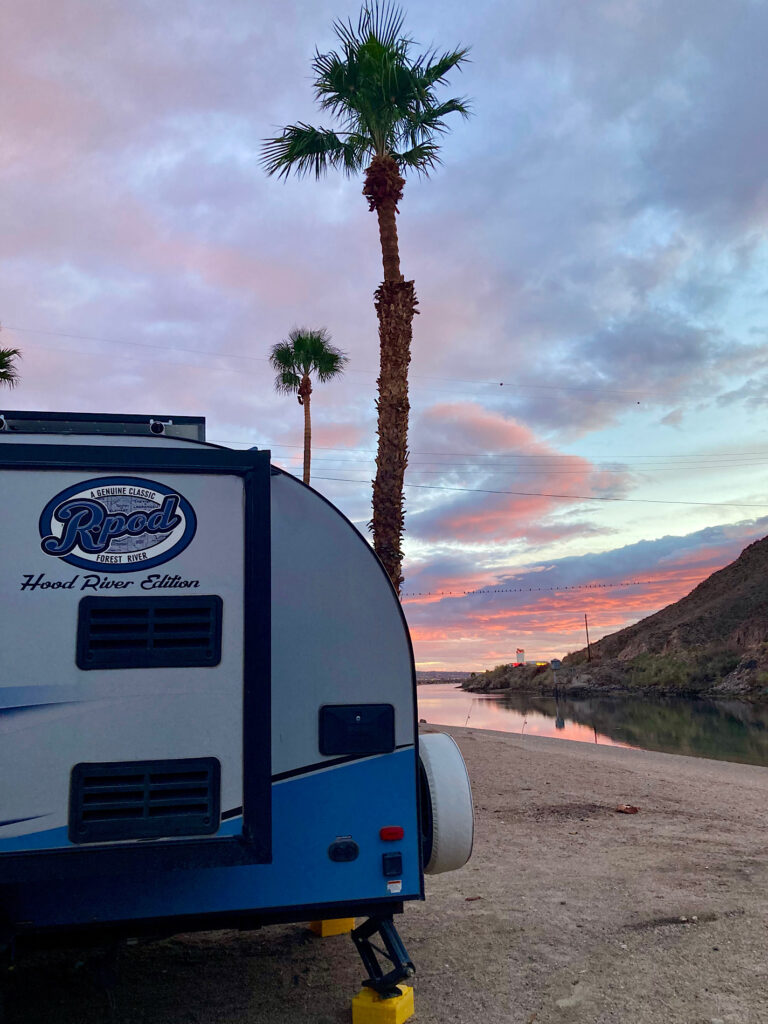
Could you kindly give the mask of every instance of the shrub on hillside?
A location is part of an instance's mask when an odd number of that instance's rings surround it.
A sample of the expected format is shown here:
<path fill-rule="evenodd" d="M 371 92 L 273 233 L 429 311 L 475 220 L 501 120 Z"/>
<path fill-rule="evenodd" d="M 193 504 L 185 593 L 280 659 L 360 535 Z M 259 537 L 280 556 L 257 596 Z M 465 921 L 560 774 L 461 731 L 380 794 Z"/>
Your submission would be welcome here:
<path fill-rule="evenodd" d="M 691 655 L 671 654 L 641 654 L 627 662 L 628 680 L 631 685 L 641 687 L 651 687 L 679 693 L 694 694 L 707 690 L 731 673 L 739 665 L 740 655 L 731 649 L 706 649 Z"/>

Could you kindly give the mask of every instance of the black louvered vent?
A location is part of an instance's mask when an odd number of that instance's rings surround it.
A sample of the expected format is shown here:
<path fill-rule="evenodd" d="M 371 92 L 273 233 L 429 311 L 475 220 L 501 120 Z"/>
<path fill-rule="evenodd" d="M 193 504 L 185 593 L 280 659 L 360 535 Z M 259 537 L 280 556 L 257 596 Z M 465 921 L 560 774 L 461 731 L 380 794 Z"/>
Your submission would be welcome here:
<path fill-rule="evenodd" d="M 74 843 L 85 843 L 212 834 L 218 830 L 220 810 L 220 763 L 215 757 L 155 761 L 91 763 L 80 763 L 72 769 L 70 791 L 69 839 Z"/>
<path fill-rule="evenodd" d="M 77 642 L 77 666 L 83 670 L 104 669 L 213 666 L 221 661 L 222 600 L 219 596 L 163 597 L 87 597 L 80 600 Z"/>

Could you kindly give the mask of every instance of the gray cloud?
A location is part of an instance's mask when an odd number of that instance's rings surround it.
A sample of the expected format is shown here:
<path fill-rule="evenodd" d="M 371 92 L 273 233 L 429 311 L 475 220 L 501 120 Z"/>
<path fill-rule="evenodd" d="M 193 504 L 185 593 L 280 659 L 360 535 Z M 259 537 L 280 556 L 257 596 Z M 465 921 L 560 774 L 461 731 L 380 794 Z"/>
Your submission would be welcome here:
<path fill-rule="evenodd" d="M 764 410 L 768 399 L 768 373 L 756 378 L 750 378 L 739 387 L 729 392 L 725 392 L 718 397 L 718 405 L 722 407 L 731 406 L 735 404 L 742 404 L 753 409 Z"/>

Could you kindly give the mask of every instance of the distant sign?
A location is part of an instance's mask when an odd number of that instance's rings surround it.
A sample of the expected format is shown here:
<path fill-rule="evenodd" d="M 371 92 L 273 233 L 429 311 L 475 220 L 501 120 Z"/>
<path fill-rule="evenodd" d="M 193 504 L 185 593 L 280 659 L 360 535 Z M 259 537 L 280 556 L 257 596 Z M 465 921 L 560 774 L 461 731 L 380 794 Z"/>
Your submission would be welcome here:
<path fill-rule="evenodd" d="M 562 666 L 562 661 L 558 659 L 553 659 L 550 661 L 550 665 L 553 670 L 559 670 Z"/>

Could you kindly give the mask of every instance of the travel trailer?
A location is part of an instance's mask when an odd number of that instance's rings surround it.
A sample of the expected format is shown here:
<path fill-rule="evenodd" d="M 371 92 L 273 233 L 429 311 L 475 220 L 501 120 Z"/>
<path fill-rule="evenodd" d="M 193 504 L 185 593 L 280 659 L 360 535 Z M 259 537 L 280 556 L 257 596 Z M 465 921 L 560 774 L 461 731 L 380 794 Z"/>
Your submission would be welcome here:
<path fill-rule="evenodd" d="M 0 944 L 63 937 L 112 937 L 340 918 L 365 919 L 352 934 L 374 990 L 386 996 L 413 968 L 392 921 L 406 902 L 424 898 L 424 874 L 458 868 L 469 859 L 472 842 L 471 794 L 463 760 L 451 738 L 437 733 L 418 738 L 414 665 L 408 629 L 395 591 L 366 539 L 321 494 L 271 464 L 268 451 L 237 451 L 206 443 L 202 418 L 6 412 L 0 418 Z M 371 937 L 385 943 L 385 963 L 379 962 Z"/>

